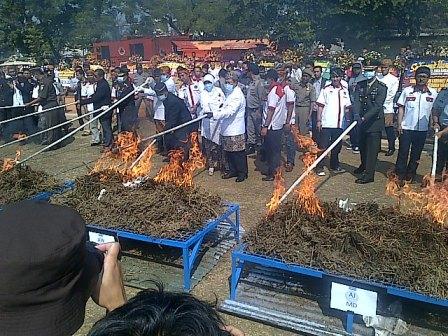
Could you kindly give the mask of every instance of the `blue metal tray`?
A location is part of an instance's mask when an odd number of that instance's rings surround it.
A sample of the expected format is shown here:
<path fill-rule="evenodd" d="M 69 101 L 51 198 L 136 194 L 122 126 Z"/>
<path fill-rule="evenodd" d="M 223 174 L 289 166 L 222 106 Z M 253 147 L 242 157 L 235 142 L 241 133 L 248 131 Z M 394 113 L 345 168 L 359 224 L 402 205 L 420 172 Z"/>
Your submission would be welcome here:
<path fill-rule="evenodd" d="M 230 203 L 226 205 L 227 209 L 223 214 L 216 218 L 209 220 L 203 228 L 187 238 L 186 240 L 180 240 L 155 237 L 150 236 L 119 229 L 107 228 L 96 225 L 90 225 L 86 226 L 94 231 L 98 229 L 107 234 L 108 232 L 116 235 L 120 238 L 136 241 L 181 249 L 183 254 L 182 256 L 183 262 L 183 287 L 185 291 L 190 291 L 191 287 L 191 279 L 193 271 L 193 267 L 200 250 L 203 241 L 206 235 L 217 228 L 220 223 L 226 222 L 230 224 L 234 233 L 235 240 L 239 243 L 240 231 L 240 208 L 238 204 Z M 234 214 L 234 219 L 230 218 Z"/>

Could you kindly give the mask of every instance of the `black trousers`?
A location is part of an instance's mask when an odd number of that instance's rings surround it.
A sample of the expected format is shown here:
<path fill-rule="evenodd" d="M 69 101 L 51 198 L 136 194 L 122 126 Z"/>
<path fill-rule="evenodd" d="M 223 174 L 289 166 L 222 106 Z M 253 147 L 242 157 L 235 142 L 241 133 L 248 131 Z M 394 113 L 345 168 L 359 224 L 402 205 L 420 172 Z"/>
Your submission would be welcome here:
<path fill-rule="evenodd" d="M 370 133 L 364 132 L 360 132 L 360 144 L 361 168 L 365 169 L 364 178 L 372 181 L 374 178 L 375 170 L 379 151 L 381 146 L 381 132 L 374 132 Z"/>
<path fill-rule="evenodd" d="M 445 136 L 440 139 L 439 139 L 438 143 L 437 162 L 436 170 L 436 174 L 440 175 L 443 173 L 443 169 L 446 168 L 446 172 L 444 173 L 448 173 L 448 137 L 446 134 Z M 445 129 L 448 126 L 443 126 L 442 125 L 441 130 Z"/>
<path fill-rule="evenodd" d="M 78 118 L 79 117 L 83 114 L 81 108 L 81 106 L 80 105 L 76 105 L 76 110 Z M 82 126 L 84 125 L 84 118 L 80 118 L 82 119 L 78 119 L 79 125 Z"/>
<path fill-rule="evenodd" d="M 322 128 L 320 135 L 320 141 L 319 148 L 323 150 L 327 149 L 342 133 L 344 129 L 338 128 Z M 342 142 L 339 142 L 331 151 L 329 169 L 333 170 L 338 168 L 340 164 L 339 161 L 339 157 L 338 157 L 342 147 Z M 324 159 L 317 167 L 322 168 L 326 159 Z M 328 162 L 327 165 L 328 168 Z"/>
<path fill-rule="evenodd" d="M 99 118 L 103 134 L 103 143 L 105 147 L 111 147 L 113 143 L 112 121 L 112 114 L 109 114 L 109 113 L 104 116 Z"/>
<path fill-rule="evenodd" d="M 357 124 L 350 132 L 350 140 L 351 148 L 353 149 L 360 146 L 360 132 L 361 132 L 359 124 Z M 351 114 L 351 120 L 355 120 L 355 116 L 353 112 Z"/>
<path fill-rule="evenodd" d="M 385 127 L 386 134 L 388 142 L 388 149 L 391 150 L 395 150 L 395 149 L 396 134 L 394 126 L 389 126 L 391 127 Z"/>
<path fill-rule="evenodd" d="M 264 141 L 264 145 L 265 155 L 268 165 L 268 169 L 267 176 L 274 176 L 277 169 L 281 163 L 281 155 L 282 143 L 283 129 L 278 130 L 268 130 L 267 134 Z"/>
<path fill-rule="evenodd" d="M 233 175 L 237 175 L 238 177 L 245 178 L 248 176 L 248 166 L 246 152 L 245 150 L 241 151 L 233 152 L 227 151 L 225 152 L 227 160 L 229 165 L 229 169 L 230 169 L 229 173 Z"/>
<path fill-rule="evenodd" d="M 395 172 L 399 178 L 403 179 L 407 177 L 412 179 L 416 174 L 416 173 L 421 155 L 426 139 L 427 135 L 427 131 L 403 130 L 402 134 L 399 138 L 399 148 L 398 155 L 396 163 Z"/>
<path fill-rule="evenodd" d="M 311 115 L 312 127 L 312 138 L 315 143 L 319 145 L 320 145 L 321 141 L 320 140 L 320 132 L 317 128 L 317 111 L 313 111 Z"/>

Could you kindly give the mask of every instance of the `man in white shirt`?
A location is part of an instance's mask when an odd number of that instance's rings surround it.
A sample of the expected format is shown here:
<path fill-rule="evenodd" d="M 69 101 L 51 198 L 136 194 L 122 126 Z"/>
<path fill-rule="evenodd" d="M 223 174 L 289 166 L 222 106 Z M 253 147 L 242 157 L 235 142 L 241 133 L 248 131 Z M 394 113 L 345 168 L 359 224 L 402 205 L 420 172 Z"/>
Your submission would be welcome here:
<path fill-rule="evenodd" d="M 271 69 L 267 71 L 266 76 L 269 86 L 269 92 L 267 98 L 267 105 L 263 114 L 261 136 L 264 137 L 264 146 L 265 156 L 268 162 L 268 170 L 266 175 L 263 179 L 263 181 L 273 181 L 275 172 L 281 163 L 281 151 L 283 128 L 287 119 L 287 111 L 285 91 L 283 85 L 278 82 L 279 75 L 276 70 Z"/>
<path fill-rule="evenodd" d="M 176 86 L 174 81 L 172 77 L 171 76 L 171 69 L 167 66 L 162 66 L 160 69 L 162 73 L 160 77 L 160 81 L 165 84 L 166 87 L 169 93 L 170 92 L 174 94 L 174 95 L 178 95 Z"/>
<path fill-rule="evenodd" d="M 182 99 L 185 103 L 188 108 L 193 119 L 197 117 L 199 113 L 198 109 L 200 109 L 200 96 L 203 89 L 203 81 L 196 82 L 192 82 L 189 73 L 187 69 L 182 67 L 178 67 L 177 71 L 179 78 L 183 83 L 179 89 L 178 97 Z"/>
<path fill-rule="evenodd" d="M 381 74 L 377 75 L 378 80 L 385 84 L 387 87 L 387 94 L 386 99 L 384 103 L 385 127 L 388 143 L 388 150 L 385 155 L 388 156 L 392 156 L 395 151 L 395 144 L 396 136 L 394 124 L 394 119 L 395 115 L 394 108 L 394 99 L 399 87 L 399 79 L 390 73 L 390 69 L 394 63 L 389 59 L 383 59 L 381 63 Z"/>
<path fill-rule="evenodd" d="M 332 68 L 330 72 L 331 79 L 331 83 L 322 89 L 316 103 L 318 107 L 316 124 L 317 128 L 320 132 L 320 141 L 319 146 L 322 150 L 327 148 L 343 133 L 343 121 L 345 113 L 348 113 L 351 105 L 348 88 L 342 85 L 341 81 L 344 74 L 341 68 Z M 342 147 L 342 143 L 341 142 L 331 151 L 329 168 L 334 173 L 342 173 L 346 171 L 340 167 L 338 156 Z M 317 168 L 317 175 L 321 176 L 325 176 L 323 169 L 323 165 L 319 164 Z"/>
<path fill-rule="evenodd" d="M 431 113 L 433 105 L 437 97 L 437 91 L 427 86 L 428 81 L 430 77 L 430 69 L 425 66 L 420 66 L 415 72 L 416 85 L 407 87 L 402 92 L 397 102 L 399 108 L 398 117 L 399 150 L 395 168 L 395 172 L 401 181 L 406 180 L 410 182 L 414 181 L 421 155 L 427 135 L 431 118 Z"/>

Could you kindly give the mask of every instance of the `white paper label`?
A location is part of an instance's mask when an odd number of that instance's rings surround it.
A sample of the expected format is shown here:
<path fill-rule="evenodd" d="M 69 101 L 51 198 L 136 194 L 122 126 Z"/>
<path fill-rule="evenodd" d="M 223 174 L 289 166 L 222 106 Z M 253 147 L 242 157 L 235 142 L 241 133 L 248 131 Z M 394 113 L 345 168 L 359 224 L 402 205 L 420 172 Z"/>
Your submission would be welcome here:
<path fill-rule="evenodd" d="M 350 311 L 356 314 L 364 316 L 376 316 L 377 302 L 377 293 L 375 292 L 366 290 L 337 283 L 332 282 L 331 291 L 331 296 L 330 307 L 334 309 L 345 311 Z"/>
<path fill-rule="evenodd" d="M 93 232 L 89 231 L 89 241 L 99 244 L 110 243 L 116 242 L 114 236 L 102 234 L 103 233 Z"/>

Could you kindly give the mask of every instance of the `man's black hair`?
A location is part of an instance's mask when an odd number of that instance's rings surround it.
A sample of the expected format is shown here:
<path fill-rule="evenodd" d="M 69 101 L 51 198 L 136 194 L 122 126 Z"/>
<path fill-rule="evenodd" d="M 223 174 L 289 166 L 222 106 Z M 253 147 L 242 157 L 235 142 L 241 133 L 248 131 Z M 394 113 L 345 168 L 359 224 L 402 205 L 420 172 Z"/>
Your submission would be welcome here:
<path fill-rule="evenodd" d="M 322 66 L 318 65 L 314 65 L 316 66 L 313 66 L 313 70 L 316 69 L 320 69 L 321 73 L 323 69 Z"/>
<path fill-rule="evenodd" d="M 218 73 L 218 76 L 221 78 L 226 78 L 228 73 L 229 72 L 225 69 L 221 68 Z"/>
<path fill-rule="evenodd" d="M 223 327 L 223 322 L 215 310 L 209 305 L 195 298 L 191 294 L 165 292 L 161 286 L 156 290 L 148 290 L 140 292 L 125 305 L 112 311 L 104 318 L 96 323 L 90 331 L 88 336 L 158 336 L 162 335 L 167 336 L 222 336 L 229 335 L 229 333 L 220 329 Z"/>
<path fill-rule="evenodd" d="M 95 73 L 98 75 L 96 76 L 104 77 L 105 75 L 105 73 L 103 69 L 98 68 L 98 69 L 95 70 Z"/>
<path fill-rule="evenodd" d="M 274 79 L 272 80 L 277 81 L 279 77 L 278 72 L 274 69 L 269 69 L 266 73 L 265 78 L 268 79 Z"/>

